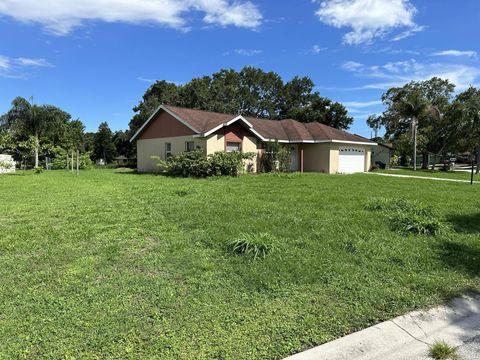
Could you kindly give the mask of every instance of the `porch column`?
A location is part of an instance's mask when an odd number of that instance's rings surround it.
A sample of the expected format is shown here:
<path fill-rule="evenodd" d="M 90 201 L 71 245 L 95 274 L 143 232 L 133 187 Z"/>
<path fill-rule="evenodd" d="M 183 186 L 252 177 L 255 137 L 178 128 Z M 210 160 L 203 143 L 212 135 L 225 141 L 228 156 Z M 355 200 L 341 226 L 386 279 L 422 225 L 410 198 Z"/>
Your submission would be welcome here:
<path fill-rule="evenodd" d="M 301 143 L 300 146 L 300 172 L 303 173 L 304 171 L 304 154 L 303 143 Z"/>

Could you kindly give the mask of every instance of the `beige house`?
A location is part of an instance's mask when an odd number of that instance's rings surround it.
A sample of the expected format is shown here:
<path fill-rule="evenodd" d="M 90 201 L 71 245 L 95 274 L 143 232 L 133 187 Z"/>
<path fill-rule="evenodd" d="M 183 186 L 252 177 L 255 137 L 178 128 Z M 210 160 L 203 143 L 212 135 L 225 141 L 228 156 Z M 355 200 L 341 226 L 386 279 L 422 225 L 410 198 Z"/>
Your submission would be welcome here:
<path fill-rule="evenodd" d="M 371 148 L 376 144 L 368 139 L 339 130 L 317 122 L 301 123 L 293 119 L 277 120 L 269 120 L 233 115 L 162 105 L 156 110 L 131 139 L 137 143 L 137 167 L 139 172 L 158 172 L 157 163 L 151 156 L 158 156 L 162 159 L 198 148 L 205 149 L 207 154 L 219 151 L 232 151 L 253 152 L 258 155 L 248 166 L 250 170 L 256 172 L 259 168 L 258 161 L 266 142 L 276 141 L 289 147 L 291 152 L 291 171 L 335 173 L 347 173 L 364 172 L 370 170 Z"/>

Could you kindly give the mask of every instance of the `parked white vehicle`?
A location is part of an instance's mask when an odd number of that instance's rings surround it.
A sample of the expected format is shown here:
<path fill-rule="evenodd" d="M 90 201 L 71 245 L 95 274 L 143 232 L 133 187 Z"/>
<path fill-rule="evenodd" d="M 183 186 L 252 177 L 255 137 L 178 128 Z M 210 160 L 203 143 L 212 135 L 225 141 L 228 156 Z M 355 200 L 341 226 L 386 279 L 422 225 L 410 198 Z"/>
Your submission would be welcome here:
<path fill-rule="evenodd" d="M 9 173 L 14 173 L 16 169 L 15 168 L 15 162 L 12 157 L 11 155 L 0 154 L 0 174 Z"/>

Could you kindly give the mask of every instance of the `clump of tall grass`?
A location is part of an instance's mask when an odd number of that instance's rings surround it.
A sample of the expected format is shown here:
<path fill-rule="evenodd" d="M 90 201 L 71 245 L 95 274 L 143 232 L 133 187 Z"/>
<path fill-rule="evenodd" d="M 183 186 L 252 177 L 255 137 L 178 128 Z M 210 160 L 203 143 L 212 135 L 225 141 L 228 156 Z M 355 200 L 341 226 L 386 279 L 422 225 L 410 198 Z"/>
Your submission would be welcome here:
<path fill-rule="evenodd" d="M 431 208 L 425 206 L 418 201 L 414 200 L 387 198 L 380 197 L 369 200 L 365 206 L 366 210 L 385 213 L 390 222 L 392 229 L 399 232 L 404 235 L 410 234 L 423 235 L 438 235 L 443 233 L 447 228 L 438 218 Z"/>
<path fill-rule="evenodd" d="M 255 234 L 243 233 L 238 238 L 228 242 L 228 247 L 233 253 L 241 255 L 248 255 L 253 256 L 254 259 L 262 258 L 263 259 L 277 248 L 278 242 L 276 238 L 272 234 L 266 233 L 259 233 Z"/>
<path fill-rule="evenodd" d="M 429 350 L 430 354 L 430 356 L 437 360 L 441 360 L 448 359 L 454 360 L 459 359 L 456 348 L 449 345 L 446 342 L 442 341 L 437 341 L 432 345 L 431 345 Z"/>

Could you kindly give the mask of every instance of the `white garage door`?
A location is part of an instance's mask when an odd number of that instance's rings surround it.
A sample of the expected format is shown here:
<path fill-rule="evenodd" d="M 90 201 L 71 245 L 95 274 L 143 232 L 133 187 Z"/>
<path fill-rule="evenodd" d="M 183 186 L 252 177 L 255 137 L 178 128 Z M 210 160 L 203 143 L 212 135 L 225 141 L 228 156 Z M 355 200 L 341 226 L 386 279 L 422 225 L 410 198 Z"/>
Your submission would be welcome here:
<path fill-rule="evenodd" d="M 365 150 L 364 148 L 349 146 L 345 146 L 339 148 L 339 164 L 338 173 L 349 173 L 364 172 L 365 164 Z"/>

